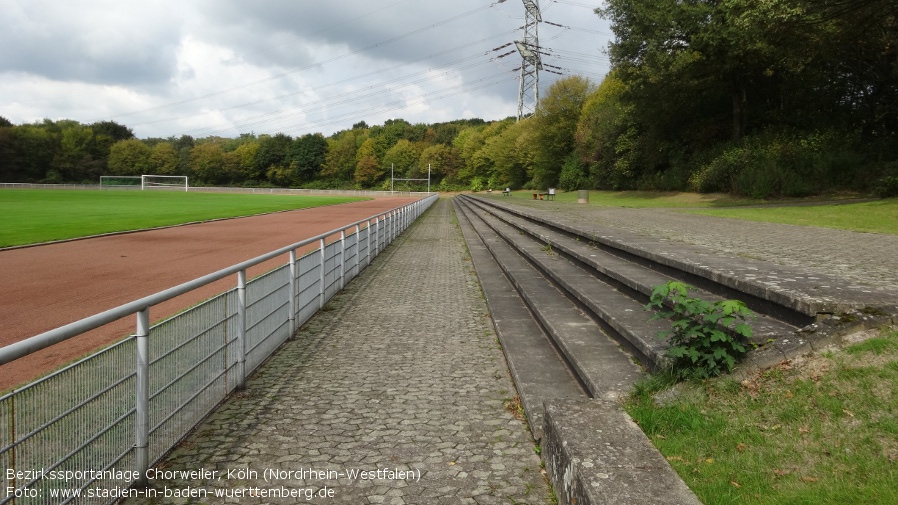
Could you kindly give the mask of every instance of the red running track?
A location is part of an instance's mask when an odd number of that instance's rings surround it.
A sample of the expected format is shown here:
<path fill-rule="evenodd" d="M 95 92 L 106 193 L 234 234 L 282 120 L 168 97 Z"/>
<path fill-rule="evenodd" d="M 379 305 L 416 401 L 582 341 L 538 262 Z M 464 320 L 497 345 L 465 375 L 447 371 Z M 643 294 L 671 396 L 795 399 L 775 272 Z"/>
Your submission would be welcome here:
<path fill-rule="evenodd" d="M 417 199 L 391 197 L 351 203 L 109 236 L 0 251 L 0 278 L 4 282 L 0 293 L 0 347 L 7 345 L 180 284 L 283 247 L 411 202 Z M 22 384 L 134 332 L 135 320 L 132 316 L 53 346 L 0 367 L 0 392 Z M 153 307 L 150 314 L 151 321 L 157 321 L 236 286 L 235 275 Z M 248 270 L 247 277 L 251 278 L 287 262 L 285 255 Z"/>

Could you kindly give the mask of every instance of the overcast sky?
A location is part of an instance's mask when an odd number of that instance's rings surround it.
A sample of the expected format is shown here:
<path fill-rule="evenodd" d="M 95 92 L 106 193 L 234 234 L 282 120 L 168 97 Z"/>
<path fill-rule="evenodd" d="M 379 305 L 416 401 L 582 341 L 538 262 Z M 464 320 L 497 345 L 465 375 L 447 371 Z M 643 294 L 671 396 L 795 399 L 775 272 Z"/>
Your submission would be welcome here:
<path fill-rule="evenodd" d="M 463 118 L 499 119 L 517 114 L 519 54 L 496 58 L 514 47 L 492 50 L 521 38 L 525 12 L 522 0 L 350 0 L 194 0 L 118 1 L 3 0 L 0 33 L 0 113 L 15 124 L 51 119 L 72 119 L 85 123 L 109 119 L 131 127 L 139 138 L 188 135 L 233 137 L 241 133 L 332 134 L 362 120 L 373 126 L 395 117 L 415 123 L 431 123 Z M 539 0 L 544 22 L 539 25 L 540 44 L 550 56 L 543 56 L 543 62 L 599 82 L 609 69 L 605 52 L 611 36 L 608 24 L 593 13 L 601 0 Z M 542 71 L 540 78 L 542 93 L 559 75 Z"/>

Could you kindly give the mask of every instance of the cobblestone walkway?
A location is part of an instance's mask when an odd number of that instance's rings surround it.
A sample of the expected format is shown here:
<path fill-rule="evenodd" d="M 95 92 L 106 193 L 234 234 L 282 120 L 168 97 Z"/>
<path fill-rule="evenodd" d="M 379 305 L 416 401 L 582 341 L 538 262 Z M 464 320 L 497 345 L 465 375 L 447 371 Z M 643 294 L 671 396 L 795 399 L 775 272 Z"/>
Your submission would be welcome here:
<path fill-rule="evenodd" d="M 549 495 L 529 430 L 506 409 L 506 402 L 516 395 L 448 199 L 442 199 L 303 329 L 248 381 L 247 390 L 229 399 L 158 467 L 165 472 L 208 470 L 205 475 L 154 479 L 147 494 L 155 499 L 130 499 L 125 503 L 307 503 L 468 504 L 549 503 Z M 216 491 L 230 496 L 215 497 Z"/>

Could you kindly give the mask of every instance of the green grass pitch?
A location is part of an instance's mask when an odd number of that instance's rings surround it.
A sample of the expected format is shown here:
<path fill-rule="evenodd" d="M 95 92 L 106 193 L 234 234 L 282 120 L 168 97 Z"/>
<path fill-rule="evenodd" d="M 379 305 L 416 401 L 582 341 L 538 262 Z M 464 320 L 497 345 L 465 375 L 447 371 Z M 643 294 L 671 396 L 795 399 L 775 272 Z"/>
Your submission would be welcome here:
<path fill-rule="evenodd" d="M 364 200 L 356 197 L 196 193 L 171 191 L 61 190 L 32 190 L 12 189 L 0 191 L 0 247 L 30 244 L 115 232 L 141 229 L 214 219 L 253 215 L 284 210 L 306 208 Z"/>

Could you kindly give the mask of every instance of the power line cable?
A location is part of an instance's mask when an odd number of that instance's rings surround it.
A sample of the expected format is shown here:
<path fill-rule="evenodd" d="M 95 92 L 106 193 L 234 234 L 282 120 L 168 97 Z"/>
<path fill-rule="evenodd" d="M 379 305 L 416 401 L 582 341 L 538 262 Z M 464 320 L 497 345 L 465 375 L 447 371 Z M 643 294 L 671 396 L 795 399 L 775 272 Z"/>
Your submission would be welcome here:
<path fill-rule="evenodd" d="M 514 30 L 503 33 L 465 44 L 414 60 L 398 64 L 392 67 L 377 70 L 358 76 L 353 76 L 326 84 L 310 89 L 303 89 L 289 93 L 223 108 L 180 116 L 135 123 L 131 123 L 131 126 L 138 126 L 162 123 L 221 112 L 229 111 L 287 98 L 311 91 L 316 93 L 319 88 L 326 89 L 341 84 L 365 79 L 376 75 L 386 73 L 413 64 L 477 45 L 492 39 L 502 37 L 514 33 Z M 388 83 L 395 80 L 399 80 L 425 73 L 432 69 L 429 69 L 386 81 Z M 435 67 L 441 68 L 459 63 L 469 59 L 468 57 Z"/>
<path fill-rule="evenodd" d="M 356 50 L 351 51 L 324 61 L 307 65 L 251 82 L 195 97 L 135 111 L 115 115 L 111 118 L 119 118 L 195 102 L 253 86 L 273 81 L 312 68 L 336 61 L 380 47 L 391 44 L 398 41 L 455 21 L 491 8 L 495 4 L 491 4 L 464 13 L 425 27 L 420 28 L 378 43 L 372 44 Z"/>
<path fill-rule="evenodd" d="M 504 71 L 502 75 L 493 74 L 465 84 L 452 86 L 440 90 L 395 100 L 360 111 L 355 109 L 330 117 L 325 121 L 308 121 L 280 127 L 280 131 L 299 129 L 319 128 L 343 122 L 349 120 L 354 120 L 360 116 L 369 116 L 382 113 L 406 109 L 411 105 L 417 105 L 446 98 L 496 85 L 516 79 L 516 77 Z M 256 124 L 235 124 L 224 128 L 209 132 L 206 136 L 230 132 L 238 133 L 242 129 Z M 480 85 L 470 86 L 476 83 Z"/>
<path fill-rule="evenodd" d="M 507 74 L 488 82 L 484 82 L 477 86 L 461 85 L 445 89 L 443 94 L 431 97 L 432 93 L 420 95 L 409 99 L 397 100 L 365 111 L 365 115 L 371 115 L 404 110 L 411 106 L 423 104 L 482 89 L 516 80 L 518 76 L 511 74 Z M 355 118 L 362 114 L 357 111 L 352 111 L 329 119 L 325 122 L 312 122 L 290 125 L 284 129 L 303 129 L 318 128 L 340 123 L 346 121 L 350 118 Z M 485 78 L 474 82 L 487 80 Z"/>
<path fill-rule="evenodd" d="M 599 5 L 591 5 L 579 2 L 575 2 L 566 0 L 550 0 L 554 3 L 558 3 L 587 8 L 593 10 L 594 10 L 600 7 Z"/>
<path fill-rule="evenodd" d="M 348 94 L 341 94 L 335 97 L 331 97 L 276 111 L 272 111 L 247 118 L 239 122 L 243 126 L 255 126 L 279 120 L 284 118 L 270 116 L 285 115 L 305 114 L 334 106 L 338 106 L 376 98 L 380 95 L 391 92 L 392 88 L 387 87 L 384 90 L 384 84 L 378 84 L 376 91 L 365 93 L 361 90 Z M 432 76 L 428 75 L 415 81 L 404 82 L 404 78 L 395 80 L 397 86 L 408 86 L 432 80 Z M 487 63 L 483 61 L 458 68 L 463 70 Z M 459 63 L 467 59 L 478 58 L 482 55 L 475 55 L 452 63 Z M 416 73 L 415 75 L 430 74 L 430 69 Z M 208 127 L 197 131 L 213 130 L 219 127 Z M 363 89 L 368 90 L 374 89 L 375 85 Z M 450 73 L 457 69 L 446 71 L 442 75 Z"/>
<path fill-rule="evenodd" d="M 371 15 L 392 8 L 409 0 L 400 0 L 396 2 L 339 23 L 334 24 L 316 31 L 306 36 L 293 38 L 289 41 L 284 42 L 251 52 L 239 55 L 239 59 L 244 59 L 249 56 L 264 53 L 276 48 L 306 40 L 316 35 L 324 33 L 341 26 L 362 19 Z M 232 58 L 228 61 L 233 62 L 238 58 Z"/>

